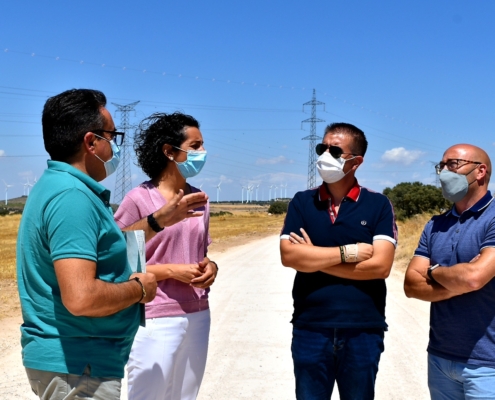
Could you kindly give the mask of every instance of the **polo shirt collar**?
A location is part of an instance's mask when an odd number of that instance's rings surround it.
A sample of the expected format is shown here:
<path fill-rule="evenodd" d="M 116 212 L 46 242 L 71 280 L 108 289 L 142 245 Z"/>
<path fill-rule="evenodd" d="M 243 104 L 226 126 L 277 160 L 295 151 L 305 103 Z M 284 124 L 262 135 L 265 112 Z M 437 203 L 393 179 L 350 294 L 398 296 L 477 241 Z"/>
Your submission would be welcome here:
<path fill-rule="evenodd" d="M 105 201 L 108 202 L 110 201 L 110 191 L 102 185 L 86 174 L 69 164 L 64 162 L 50 160 L 47 161 L 49 171 L 50 170 L 58 171 L 68 173 L 76 178 L 82 182 L 92 191 Z"/>
<path fill-rule="evenodd" d="M 355 202 L 358 200 L 361 192 L 361 187 L 358 183 L 356 179 L 355 182 L 353 186 L 345 197 Z M 324 181 L 321 186 L 318 188 L 319 198 L 320 201 L 327 201 L 332 199 L 331 195 Z"/>
<path fill-rule="evenodd" d="M 490 191 L 486 191 L 488 192 L 476 203 L 471 207 L 463 212 L 464 213 L 468 212 L 475 213 L 482 211 L 485 208 L 493 201 L 493 198 Z M 459 217 L 461 217 L 460 216 L 456 209 L 454 205 L 450 211 L 454 216 Z"/>

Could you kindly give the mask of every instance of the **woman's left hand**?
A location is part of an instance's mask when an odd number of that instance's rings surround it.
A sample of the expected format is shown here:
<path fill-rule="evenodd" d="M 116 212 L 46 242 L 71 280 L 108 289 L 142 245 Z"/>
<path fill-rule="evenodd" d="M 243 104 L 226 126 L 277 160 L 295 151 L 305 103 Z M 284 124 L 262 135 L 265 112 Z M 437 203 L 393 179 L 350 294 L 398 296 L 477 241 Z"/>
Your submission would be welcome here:
<path fill-rule="evenodd" d="M 218 272 L 218 270 L 215 263 L 210 262 L 209 258 L 205 257 L 203 261 L 199 262 L 199 266 L 204 269 L 204 273 L 200 276 L 192 279 L 190 285 L 194 287 L 199 288 L 205 289 L 211 286 L 214 282 Z"/>

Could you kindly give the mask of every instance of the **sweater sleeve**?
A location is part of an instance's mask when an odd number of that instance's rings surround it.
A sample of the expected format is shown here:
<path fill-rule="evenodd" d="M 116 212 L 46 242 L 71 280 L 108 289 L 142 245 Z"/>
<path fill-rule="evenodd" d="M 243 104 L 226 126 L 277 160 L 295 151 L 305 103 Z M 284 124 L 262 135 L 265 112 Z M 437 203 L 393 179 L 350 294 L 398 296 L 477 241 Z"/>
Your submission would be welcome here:
<path fill-rule="evenodd" d="M 121 204 L 117 210 L 114 215 L 114 219 L 118 226 L 122 229 L 140 220 L 146 216 L 143 209 L 138 206 L 138 202 L 139 200 L 136 195 L 136 191 L 134 190 L 128 193 L 124 198 Z"/>

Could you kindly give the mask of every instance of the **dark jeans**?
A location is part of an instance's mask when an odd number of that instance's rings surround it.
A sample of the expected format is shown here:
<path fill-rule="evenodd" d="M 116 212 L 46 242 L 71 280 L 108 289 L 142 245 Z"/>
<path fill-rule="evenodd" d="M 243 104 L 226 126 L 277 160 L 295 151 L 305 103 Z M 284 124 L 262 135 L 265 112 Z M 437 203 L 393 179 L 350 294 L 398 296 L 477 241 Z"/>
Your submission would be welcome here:
<path fill-rule="evenodd" d="M 329 400 L 336 380 L 341 400 L 359 400 L 374 399 L 374 387 L 380 356 L 384 349 L 384 329 L 354 329 L 348 328 L 304 329 L 293 327 L 292 353 L 296 383 L 296 396 L 298 400 Z"/>

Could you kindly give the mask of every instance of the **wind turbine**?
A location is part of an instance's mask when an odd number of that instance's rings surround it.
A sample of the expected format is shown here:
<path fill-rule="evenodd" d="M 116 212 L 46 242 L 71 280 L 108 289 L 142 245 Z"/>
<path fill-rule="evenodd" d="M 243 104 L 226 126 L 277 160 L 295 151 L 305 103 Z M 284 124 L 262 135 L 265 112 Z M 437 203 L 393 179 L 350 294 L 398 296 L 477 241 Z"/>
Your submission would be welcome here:
<path fill-rule="evenodd" d="M 30 187 L 31 187 L 34 185 L 30 183 L 28 178 L 26 178 L 26 183 L 24 184 L 26 188 L 27 186 L 27 196 L 29 196 Z"/>
<path fill-rule="evenodd" d="M 219 203 L 219 192 L 221 191 L 220 187 L 222 182 L 221 182 L 216 186 L 217 188 L 217 203 Z"/>
<path fill-rule="evenodd" d="M 200 190 L 202 190 L 202 187 L 204 183 L 202 183 L 199 187 Z"/>
<path fill-rule="evenodd" d="M 244 202 L 244 191 L 245 187 L 241 184 L 241 204 L 245 203 Z"/>
<path fill-rule="evenodd" d="M 256 202 L 258 202 L 258 190 L 260 185 L 259 183 L 256 187 Z"/>
<path fill-rule="evenodd" d="M 3 179 L 2 181 L 4 182 L 5 188 L 5 205 L 9 204 L 8 203 L 8 189 L 9 187 L 13 187 L 15 185 L 8 185 Z"/>
<path fill-rule="evenodd" d="M 273 187 L 273 185 L 270 185 L 269 188 L 269 196 L 268 201 L 271 201 L 271 191 Z"/>
<path fill-rule="evenodd" d="M 247 189 L 247 202 L 251 202 L 252 200 L 252 190 L 253 186 L 248 186 Z"/>
<path fill-rule="evenodd" d="M 278 186 L 275 186 L 274 189 L 274 200 L 277 201 L 277 192 Z"/>

